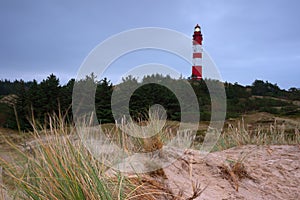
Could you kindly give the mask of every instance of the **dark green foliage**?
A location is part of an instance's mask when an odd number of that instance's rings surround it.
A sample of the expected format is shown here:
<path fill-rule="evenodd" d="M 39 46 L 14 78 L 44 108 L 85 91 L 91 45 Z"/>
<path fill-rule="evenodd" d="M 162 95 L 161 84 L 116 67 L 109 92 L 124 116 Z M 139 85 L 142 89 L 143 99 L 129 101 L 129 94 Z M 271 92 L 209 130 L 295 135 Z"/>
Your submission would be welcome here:
<path fill-rule="evenodd" d="M 249 89 L 251 90 L 251 88 L 246 87 L 242 86 L 237 83 L 232 84 L 230 83 L 225 82 L 225 86 L 227 98 L 230 99 L 248 98 L 251 96 L 251 92 L 250 93 Z"/>
<path fill-rule="evenodd" d="M 40 91 L 41 99 L 42 113 L 52 113 L 56 111 L 57 111 L 58 103 L 58 97 L 60 88 L 59 84 L 59 80 L 55 75 L 51 74 L 51 75 L 47 77 L 47 79 L 42 81 L 40 85 Z"/>
<path fill-rule="evenodd" d="M 300 91 L 299 87 L 298 89 L 294 87 L 293 87 L 289 89 L 287 93 L 286 91 L 286 94 L 290 100 L 300 100 Z"/>
<path fill-rule="evenodd" d="M 0 127 L 6 127 L 6 128 L 15 126 L 16 128 L 16 120 L 12 118 L 11 118 L 13 114 L 13 108 L 9 106 L 10 105 L 4 103 L 0 103 Z M 14 120 L 11 120 L 12 119 Z"/>
<path fill-rule="evenodd" d="M 272 95 L 276 96 L 280 91 L 279 87 L 275 84 L 275 85 L 272 84 L 267 81 L 268 82 L 265 82 L 261 80 L 255 80 L 253 84 L 252 85 L 252 94 L 255 95 L 261 95 L 259 96 L 265 95 L 272 96 Z"/>
<path fill-rule="evenodd" d="M 97 117 L 99 121 L 99 123 L 103 124 L 104 123 L 110 123 L 114 122 L 114 121 L 111 109 L 111 98 L 113 90 L 113 87 L 111 83 L 106 79 L 108 78 L 104 78 L 104 79 L 98 82 L 97 85 L 95 98 L 95 102 Z"/>
<path fill-rule="evenodd" d="M 67 84 L 61 87 L 59 91 L 59 104 L 61 113 L 67 116 L 66 120 L 68 121 L 72 121 L 72 110 L 71 105 L 72 99 L 73 87 L 75 83 L 75 79 L 70 79 Z"/>
<path fill-rule="evenodd" d="M 130 114 L 136 119 L 143 119 L 147 118 L 147 114 L 150 107 L 151 106 L 156 104 L 160 104 L 161 105 L 165 108 L 167 112 L 167 116 L 169 120 L 180 120 L 180 108 L 179 103 L 175 95 L 167 88 L 163 86 L 156 84 L 151 83 L 142 86 L 137 89 L 133 94 L 130 100 Z"/>
<path fill-rule="evenodd" d="M 17 101 L 15 105 L 10 107 L 10 112 L 6 116 L 7 119 L 6 126 L 13 129 L 19 128 L 22 130 L 27 130 L 31 128 L 31 124 L 33 117 L 35 120 L 35 122 L 47 125 L 48 121 L 48 114 L 54 113 L 58 114 L 59 111 L 66 112 L 67 108 L 69 108 L 71 103 L 71 96 L 65 97 L 62 90 L 67 90 L 72 86 L 69 85 L 62 87 L 59 84 L 59 79 L 54 75 L 52 74 L 44 80 L 38 84 L 36 80 L 29 82 L 19 81 L 15 81 L 13 88 L 15 88 L 13 93 L 17 95 Z M 69 89 L 67 96 L 72 93 Z M 60 103 L 60 98 L 62 100 Z"/>
<path fill-rule="evenodd" d="M 17 102 L 15 106 L 17 113 L 20 127 L 18 128 L 24 129 L 28 128 L 30 126 L 28 122 L 28 120 L 26 116 L 28 108 L 27 100 L 28 96 L 27 88 L 25 88 L 25 84 L 23 80 L 21 80 L 18 88 L 16 93 L 18 97 L 17 100 Z"/>
<path fill-rule="evenodd" d="M 294 117 L 292 116 L 296 117 L 300 117 L 300 110 L 299 106 L 293 105 L 288 105 L 290 106 L 283 107 L 279 110 L 281 111 L 278 111 L 279 114 L 285 116 L 289 116 Z"/>
<path fill-rule="evenodd" d="M 74 84 L 78 84 L 83 87 L 79 87 L 81 97 L 89 97 L 88 102 L 84 101 L 80 107 L 81 111 L 90 110 L 95 107 L 98 120 L 101 123 L 110 123 L 115 121 L 111 110 L 111 100 L 113 96 L 113 92 L 119 90 L 123 91 L 113 103 L 121 111 L 128 109 L 117 105 L 129 100 L 129 107 L 130 115 L 135 119 L 146 118 L 150 107 L 156 104 L 160 104 L 166 109 L 168 120 L 181 120 L 181 109 L 178 99 L 172 91 L 175 89 L 180 93 L 185 94 L 184 87 L 181 88 L 180 82 L 184 79 L 174 79 L 169 76 L 163 76 L 158 74 L 144 77 L 140 83 L 132 76 L 124 78 L 121 84 L 114 86 L 105 78 L 99 81 L 92 74 L 79 81 L 72 79 L 65 85 L 61 86 L 58 78 L 52 74 L 40 83 L 35 80 L 27 82 L 17 80 L 13 82 L 6 80 L 0 82 L 0 98 L 10 94 L 15 94 L 18 96 L 16 106 L 9 106 L 0 102 L 0 125 L 3 126 L 17 129 L 16 114 L 18 118 L 18 122 L 22 130 L 31 128 L 30 122 L 33 118 L 39 123 L 46 126 L 48 122 L 48 114 L 59 113 L 65 114 L 67 122 L 72 122 L 72 97 Z M 280 89 L 277 85 L 266 82 L 257 79 L 251 86 L 243 86 L 236 83 L 233 84 L 225 82 L 224 85 L 227 97 L 227 118 L 237 117 L 244 113 L 256 111 L 266 112 L 278 115 L 289 116 L 300 116 L 300 108 L 293 101 L 300 100 L 300 90 L 294 87 L 287 90 Z M 211 117 L 211 109 L 212 105 L 207 84 L 212 88 L 216 88 L 215 86 L 223 83 L 213 80 L 202 80 L 198 81 L 190 80 L 189 81 L 197 97 L 200 110 L 200 117 L 201 121 L 209 121 Z M 161 85 L 158 83 L 166 83 L 177 86 L 171 89 Z M 218 90 L 213 89 L 211 92 L 219 93 Z M 89 90 L 85 88 L 92 88 L 96 90 Z M 80 101 L 80 97 L 76 100 Z"/>
<path fill-rule="evenodd" d="M 19 89 L 20 85 L 23 84 L 25 88 L 28 88 L 30 86 L 31 82 L 25 82 L 21 80 L 16 80 L 12 82 L 6 79 L 4 80 L 0 80 L 0 96 L 2 96 L 10 94 L 16 94 L 18 89 Z"/>

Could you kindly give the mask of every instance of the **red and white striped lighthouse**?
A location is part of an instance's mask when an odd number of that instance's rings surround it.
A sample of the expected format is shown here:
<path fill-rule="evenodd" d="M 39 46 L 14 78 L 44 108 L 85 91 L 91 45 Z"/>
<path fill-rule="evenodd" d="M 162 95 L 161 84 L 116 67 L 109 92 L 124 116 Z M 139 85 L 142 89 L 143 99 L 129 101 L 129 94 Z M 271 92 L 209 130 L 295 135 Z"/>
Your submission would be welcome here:
<path fill-rule="evenodd" d="M 202 46 L 202 41 L 203 39 L 200 26 L 197 24 L 194 29 L 193 42 L 193 59 L 192 74 L 191 79 L 194 80 L 201 80 L 202 78 L 202 55 L 203 51 Z"/>

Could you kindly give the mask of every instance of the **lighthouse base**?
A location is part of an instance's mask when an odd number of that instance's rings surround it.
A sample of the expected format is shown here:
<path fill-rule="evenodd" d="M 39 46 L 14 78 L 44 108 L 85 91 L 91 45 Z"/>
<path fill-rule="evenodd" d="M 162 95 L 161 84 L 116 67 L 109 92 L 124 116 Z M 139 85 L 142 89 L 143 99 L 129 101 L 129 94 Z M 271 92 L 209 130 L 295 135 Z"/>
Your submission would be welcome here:
<path fill-rule="evenodd" d="M 192 69 L 192 74 L 191 79 L 194 80 L 201 80 L 202 78 L 202 66 L 193 66 Z"/>

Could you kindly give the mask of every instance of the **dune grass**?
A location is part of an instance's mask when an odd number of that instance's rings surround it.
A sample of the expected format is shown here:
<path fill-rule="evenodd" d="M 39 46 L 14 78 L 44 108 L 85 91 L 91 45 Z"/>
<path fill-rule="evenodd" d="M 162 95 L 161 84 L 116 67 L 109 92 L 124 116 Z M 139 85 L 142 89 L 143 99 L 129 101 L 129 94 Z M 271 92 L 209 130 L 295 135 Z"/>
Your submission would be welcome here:
<path fill-rule="evenodd" d="M 286 128 L 285 124 L 277 124 L 277 122 L 272 123 L 266 126 L 258 126 L 253 129 L 251 129 L 246 125 L 243 120 L 243 119 L 236 124 L 238 125 L 229 124 L 224 129 L 216 145 L 215 146 L 213 151 L 219 151 L 227 149 L 232 147 L 246 145 L 293 145 L 300 144 L 300 127 L 296 126 L 291 129 Z"/>
<path fill-rule="evenodd" d="M 10 184 L 10 189 L 14 191 L 14 196 L 18 199 L 51 200 L 59 200 L 63 199 L 76 200 L 81 200 L 85 199 L 94 200 L 105 199 L 103 200 L 128 199 L 144 199 L 148 200 L 157 199 L 174 199 L 175 197 L 168 189 L 165 185 L 146 176 L 126 176 L 117 172 L 106 174 L 108 168 L 96 160 L 86 149 L 78 138 L 74 127 L 66 126 L 63 119 L 56 117 L 49 117 L 49 127 L 45 128 L 38 127 L 35 125 L 32 133 L 34 142 L 29 142 L 23 149 L 19 148 L 16 144 L 10 143 L 11 146 L 16 149 L 21 159 L 12 163 L 8 163 L 3 160 L 0 161 L 0 165 L 5 169 L 5 173 L 11 180 Z M 0 195 L 4 194 L 2 189 Z"/>
<path fill-rule="evenodd" d="M 56 200 L 66 199 L 73 200 L 81 200 L 83 199 L 94 200 L 102 199 L 107 200 L 143 199 L 147 200 L 162 199 L 182 199 L 182 195 L 178 194 L 173 194 L 169 188 L 161 181 L 151 177 L 151 173 L 140 175 L 133 175 L 123 174 L 108 168 L 91 155 L 82 143 L 74 126 L 65 124 L 63 117 L 54 115 L 49 117 L 49 124 L 46 126 L 40 126 L 33 122 L 33 129 L 31 142 L 27 137 L 27 142 L 21 147 L 13 142 L 8 142 L 15 150 L 19 156 L 15 161 L 9 163 L 0 159 L 0 166 L 2 166 L 5 176 L 4 184 L 0 184 L 0 198 L 7 199 L 10 195 L 17 199 Z M 261 145 L 284 144 L 300 144 L 300 140 L 299 127 L 295 127 L 293 131 L 286 130 L 284 126 L 275 123 L 263 128 L 258 126 L 253 130 L 248 129 L 242 121 L 235 126 L 230 124 L 224 129 L 214 149 L 216 151 L 227 149 L 231 147 L 252 144 Z M 168 126 L 160 133 L 148 139 L 135 139 L 127 136 L 114 125 L 105 126 L 107 129 L 106 134 L 114 135 L 117 144 L 129 151 L 147 152 L 159 149 L 163 146 L 165 142 L 173 136 L 173 132 L 178 128 L 178 123 L 170 123 L 174 126 Z M 235 168 L 235 165 L 228 168 L 224 168 L 228 175 L 236 169 L 236 172 L 243 168 Z M 140 129 L 129 128 L 140 133 Z M 202 193 L 195 192 L 195 197 Z M 164 176 L 163 170 L 159 175 Z M 9 188 L 9 195 L 6 189 L 4 188 Z M 235 176 L 231 176 L 235 181 Z"/>

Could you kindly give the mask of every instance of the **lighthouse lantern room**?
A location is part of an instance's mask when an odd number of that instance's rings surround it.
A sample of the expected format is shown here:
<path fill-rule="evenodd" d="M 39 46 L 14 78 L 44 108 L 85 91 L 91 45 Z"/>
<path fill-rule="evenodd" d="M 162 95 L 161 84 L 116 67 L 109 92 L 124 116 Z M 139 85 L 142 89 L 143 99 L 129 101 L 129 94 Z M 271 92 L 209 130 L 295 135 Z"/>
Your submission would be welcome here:
<path fill-rule="evenodd" d="M 203 54 L 202 43 L 203 39 L 201 31 L 201 27 L 197 24 L 194 29 L 193 42 L 193 59 L 192 74 L 191 79 L 194 80 L 201 80 L 202 78 L 202 52 Z"/>

